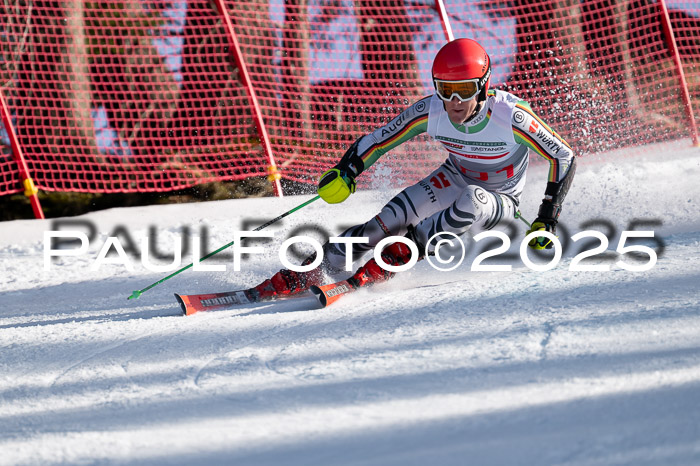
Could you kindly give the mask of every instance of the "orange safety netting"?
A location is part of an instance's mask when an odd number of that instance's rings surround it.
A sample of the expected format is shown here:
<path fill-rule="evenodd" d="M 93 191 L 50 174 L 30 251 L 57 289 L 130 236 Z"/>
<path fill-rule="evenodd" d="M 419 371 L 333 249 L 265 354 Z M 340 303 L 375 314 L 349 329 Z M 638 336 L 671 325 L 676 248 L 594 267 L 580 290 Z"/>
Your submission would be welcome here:
<path fill-rule="evenodd" d="M 0 89 L 9 107 L 9 117 L 37 188 L 44 190 L 95 192 L 169 191 L 206 182 L 266 175 L 270 161 L 260 141 L 249 94 L 232 54 L 231 38 L 215 1 L 141 1 L 30 2 L 0 5 Z M 433 56 L 447 38 L 434 0 L 221 0 L 229 16 L 267 129 L 275 161 L 283 179 L 313 183 L 321 171 L 336 162 L 353 139 L 390 120 L 410 102 L 432 92 L 430 69 Z M 444 0 L 454 37 L 474 37 L 489 51 L 493 62 L 492 86 L 521 96 L 572 145 L 578 155 L 691 136 L 677 72 L 663 29 L 658 1 L 582 0 L 539 1 Z M 668 0 L 668 8 L 695 113 L 700 113 L 700 9 L 696 1 Z M 422 136 L 395 150 L 363 177 L 364 185 L 388 182 L 402 184 L 419 179 L 446 156 Z M 20 192 L 23 188 L 6 129 L 0 125 L 0 194 Z"/>

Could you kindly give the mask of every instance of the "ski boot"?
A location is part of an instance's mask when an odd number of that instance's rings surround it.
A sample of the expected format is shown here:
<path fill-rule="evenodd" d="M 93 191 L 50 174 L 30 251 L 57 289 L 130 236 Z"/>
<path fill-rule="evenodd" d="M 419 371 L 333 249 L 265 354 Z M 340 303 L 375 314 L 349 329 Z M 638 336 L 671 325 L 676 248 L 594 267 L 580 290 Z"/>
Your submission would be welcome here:
<path fill-rule="evenodd" d="M 263 300 L 271 300 L 281 296 L 286 296 L 300 293 L 307 290 L 313 285 L 320 285 L 324 278 L 323 265 L 307 272 L 297 272 L 287 269 L 282 269 L 270 278 L 250 290 L 255 296 Z M 315 260 L 316 254 L 314 254 L 303 261 L 301 265 L 307 265 L 311 263 Z"/>
<path fill-rule="evenodd" d="M 351 278 L 347 280 L 353 287 L 357 288 L 368 285 L 389 280 L 396 274 L 384 269 L 372 257 L 364 266 L 360 267 L 357 271 Z M 412 252 L 408 245 L 401 242 L 395 242 L 388 246 L 382 251 L 381 256 L 385 263 L 394 266 L 404 265 L 411 260 Z M 415 231 L 412 226 L 409 226 L 409 231 L 405 236 L 416 244 L 418 248 L 419 254 L 418 260 L 422 260 L 424 248 L 419 244 L 415 238 Z"/>

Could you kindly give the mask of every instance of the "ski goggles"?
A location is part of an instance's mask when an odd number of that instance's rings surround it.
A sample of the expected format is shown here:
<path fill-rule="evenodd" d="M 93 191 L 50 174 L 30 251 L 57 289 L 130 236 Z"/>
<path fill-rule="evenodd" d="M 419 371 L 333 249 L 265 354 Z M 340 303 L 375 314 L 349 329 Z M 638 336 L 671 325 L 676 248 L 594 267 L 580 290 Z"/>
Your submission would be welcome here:
<path fill-rule="evenodd" d="M 471 100 L 478 95 L 481 89 L 479 83 L 479 79 L 466 80 L 462 81 L 444 81 L 435 79 L 434 81 L 437 95 L 442 101 L 450 102 L 455 95 L 461 102 L 465 102 Z"/>

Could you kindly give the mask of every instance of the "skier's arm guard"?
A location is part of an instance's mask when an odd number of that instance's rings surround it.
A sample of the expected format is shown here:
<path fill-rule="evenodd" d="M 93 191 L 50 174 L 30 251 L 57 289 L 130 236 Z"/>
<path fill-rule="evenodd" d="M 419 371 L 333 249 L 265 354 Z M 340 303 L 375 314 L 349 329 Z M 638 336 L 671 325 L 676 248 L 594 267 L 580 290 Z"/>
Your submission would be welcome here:
<path fill-rule="evenodd" d="M 559 182 L 548 182 L 545 192 L 545 196 L 540 206 L 537 217 L 526 234 L 538 231 L 545 231 L 556 235 L 556 227 L 561 210 L 561 206 L 571 185 L 576 169 L 576 158 L 574 157 L 571 161 L 570 165 L 566 174 Z M 548 238 L 541 235 L 530 240 L 528 244 L 531 248 L 539 250 L 552 248 L 554 243 Z"/>
<path fill-rule="evenodd" d="M 573 156 L 566 175 L 558 182 L 548 182 L 545 192 L 545 196 L 539 208 L 538 216 L 535 222 L 539 222 L 549 224 L 556 225 L 560 214 L 562 204 L 568 192 L 574 177 L 576 169 L 576 158 Z"/>
<path fill-rule="evenodd" d="M 362 137 L 360 137 L 349 147 L 340 161 L 336 164 L 335 168 L 337 168 L 353 179 L 363 172 L 365 168 L 364 163 L 358 153 L 358 147 Z"/>

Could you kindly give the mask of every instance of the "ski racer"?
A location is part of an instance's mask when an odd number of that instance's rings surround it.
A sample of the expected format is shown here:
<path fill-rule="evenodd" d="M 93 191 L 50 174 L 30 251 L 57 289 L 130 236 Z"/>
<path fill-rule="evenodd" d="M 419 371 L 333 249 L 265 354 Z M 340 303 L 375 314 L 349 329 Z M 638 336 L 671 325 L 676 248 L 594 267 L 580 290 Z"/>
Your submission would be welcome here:
<path fill-rule="evenodd" d="M 417 245 L 420 260 L 426 253 L 429 238 L 444 232 L 460 235 L 468 231 L 488 230 L 515 217 L 526 179 L 530 150 L 550 161 L 549 177 L 537 217 L 528 232 L 543 231 L 555 233 L 563 202 L 575 174 L 576 160 L 569 145 L 532 111 L 528 103 L 512 94 L 498 90 L 489 90 L 491 63 L 487 52 L 474 40 L 463 38 L 446 43 L 437 53 L 431 70 L 436 93 L 412 104 L 388 124 L 356 140 L 336 165 L 319 176 L 318 195 L 330 204 L 341 203 L 355 191 L 355 179 L 387 152 L 414 137 L 426 132 L 449 152 L 446 161 L 421 181 L 405 189 L 388 202 L 378 214 L 365 223 L 347 229 L 340 237 L 368 237 L 370 242 L 352 245 L 352 261 L 358 260 L 387 236 L 405 236 Z M 254 288 L 261 299 L 298 293 L 323 282 L 325 273 L 335 274 L 345 269 L 347 245 L 327 242 L 324 246 L 324 256 L 320 266 L 306 273 L 284 269 Z M 348 280 L 355 287 L 385 280 L 393 276 L 372 258 Z M 412 252 L 403 242 L 394 242 L 382 251 L 381 257 L 388 264 L 400 266 L 409 262 Z M 534 249 L 552 248 L 552 241 L 541 235 L 527 243 Z M 315 261 L 315 253 L 301 264 L 308 265 Z"/>

